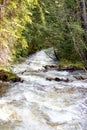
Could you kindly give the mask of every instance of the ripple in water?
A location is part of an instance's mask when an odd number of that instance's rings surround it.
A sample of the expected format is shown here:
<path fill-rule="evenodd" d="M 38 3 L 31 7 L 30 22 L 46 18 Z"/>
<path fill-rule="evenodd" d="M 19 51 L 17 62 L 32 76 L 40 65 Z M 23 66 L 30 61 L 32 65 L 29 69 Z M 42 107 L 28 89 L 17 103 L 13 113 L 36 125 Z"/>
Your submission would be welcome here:
<path fill-rule="evenodd" d="M 48 65 L 56 65 L 56 63 L 49 57 L 47 53 L 52 51 L 52 49 L 50 50 L 45 50 L 38 52 L 35 54 L 26 59 L 23 63 L 18 65 L 14 65 L 13 70 L 16 73 L 25 81 L 22 83 L 16 83 L 10 84 L 7 90 L 0 99 L 0 130 L 87 130 L 87 119 L 86 121 L 87 115 L 87 82 L 86 80 L 80 81 L 76 80 L 73 75 L 83 74 L 79 72 L 74 73 L 70 73 L 65 71 L 60 72 L 56 70 L 50 70 L 46 72 L 43 71 L 43 66 Z M 69 78 L 70 81 L 67 83 L 63 82 L 49 81 L 46 80 L 47 75 L 48 76 L 52 77 Z"/>

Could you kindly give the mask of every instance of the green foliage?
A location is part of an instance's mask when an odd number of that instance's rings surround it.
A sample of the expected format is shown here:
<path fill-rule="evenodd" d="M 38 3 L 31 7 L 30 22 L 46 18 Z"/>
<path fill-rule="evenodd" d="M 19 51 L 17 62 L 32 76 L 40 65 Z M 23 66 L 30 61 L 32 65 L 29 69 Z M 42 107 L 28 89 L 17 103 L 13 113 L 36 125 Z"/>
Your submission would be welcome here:
<path fill-rule="evenodd" d="M 78 60 L 82 60 L 82 62 L 83 62 L 86 56 L 87 49 L 87 45 L 84 38 L 85 31 L 82 25 L 81 11 L 79 6 L 79 2 L 76 0 L 25 0 L 13 0 L 15 1 L 7 0 L 5 4 L 5 8 L 4 6 L 1 13 L 0 32 L 0 46 L 4 45 L 4 48 L 8 48 L 8 46 L 11 52 L 13 57 L 20 58 L 18 57 L 23 57 L 31 53 L 33 53 L 40 49 L 53 46 L 57 51 L 58 56 L 60 60 L 62 59 L 74 61 Z"/>
<path fill-rule="evenodd" d="M 3 8 L 4 14 L 2 18 L 1 17 L 0 28 L 1 28 L 0 33 L 0 44 L 3 44 L 4 48 L 6 48 L 6 46 L 9 46 L 9 49 L 13 55 L 19 57 L 19 56 L 23 56 L 27 55 L 27 52 L 24 51 L 27 50 L 28 46 L 28 44 L 24 36 L 23 37 L 23 32 L 26 28 L 26 23 L 32 24 L 31 13 L 28 8 L 30 8 L 30 5 L 28 0 L 17 1 L 13 1 L 9 0 L 10 1 L 6 1 L 4 9 Z M 0 13 L 2 13 L 1 11 Z M 9 45 L 8 44 L 9 42 Z"/>
<path fill-rule="evenodd" d="M 12 73 L 13 72 L 9 72 L 5 70 L 1 69 L 0 72 L 0 80 L 5 81 L 13 81 L 14 82 L 21 81 L 21 80 L 17 75 Z"/>
<path fill-rule="evenodd" d="M 72 9 L 75 7 L 76 1 L 77 0 L 64 0 L 64 4 L 67 8 Z"/>
<path fill-rule="evenodd" d="M 59 62 L 59 66 L 74 66 L 78 68 L 79 69 L 85 68 L 84 67 L 81 61 L 75 61 L 77 62 L 64 59 L 61 59 L 60 64 Z"/>

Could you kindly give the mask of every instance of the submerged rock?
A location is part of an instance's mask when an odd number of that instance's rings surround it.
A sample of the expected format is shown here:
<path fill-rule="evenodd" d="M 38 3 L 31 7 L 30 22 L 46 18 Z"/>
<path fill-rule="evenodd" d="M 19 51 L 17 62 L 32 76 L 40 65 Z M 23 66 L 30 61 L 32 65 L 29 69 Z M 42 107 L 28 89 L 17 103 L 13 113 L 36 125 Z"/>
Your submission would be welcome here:
<path fill-rule="evenodd" d="M 69 79 L 68 78 L 66 79 L 55 77 L 56 78 L 48 77 L 45 79 L 51 81 L 53 80 L 58 82 L 62 81 L 65 82 L 69 82 Z"/>
<path fill-rule="evenodd" d="M 74 78 L 76 78 L 78 80 L 86 80 L 87 78 L 86 74 L 85 76 L 74 76 Z"/>
<path fill-rule="evenodd" d="M 5 81 L 9 81 L 16 82 L 21 81 L 21 78 L 19 77 L 15 74 L 11 72 L 4 70 L 0 70 L 0 80 Z"/>
<path fill-rule="evenodd" d="M 0 98 L 5 92 L 6 94 L 6 91 L 9 85 L 9 83 L 5 82 L 0 82 Z"/>

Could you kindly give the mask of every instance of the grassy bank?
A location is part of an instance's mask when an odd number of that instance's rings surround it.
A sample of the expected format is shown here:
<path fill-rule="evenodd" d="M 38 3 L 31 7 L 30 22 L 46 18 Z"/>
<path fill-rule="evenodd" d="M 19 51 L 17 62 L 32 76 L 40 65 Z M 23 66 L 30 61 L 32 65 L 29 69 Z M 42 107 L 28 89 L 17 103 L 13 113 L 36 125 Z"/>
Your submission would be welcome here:
<path fill-rule="evenodd" d="M 6 81 L 6 82 L 10 81 L 15 82 L 21 81 L 21 79 L 15 74 L 4 69 L 0 69 L 0 80 L 2 81 Z"/>
<path fill-rule="evenodd" d="M 85 66 L 81 63 L 83 62 L 77 61 L 77 62 L 65 60 L 66 59 L 62 59 L 61 61 L 60 59 L 59 66 L 74 66 L 79 69 L 83 69 L 84 67 Z"/>

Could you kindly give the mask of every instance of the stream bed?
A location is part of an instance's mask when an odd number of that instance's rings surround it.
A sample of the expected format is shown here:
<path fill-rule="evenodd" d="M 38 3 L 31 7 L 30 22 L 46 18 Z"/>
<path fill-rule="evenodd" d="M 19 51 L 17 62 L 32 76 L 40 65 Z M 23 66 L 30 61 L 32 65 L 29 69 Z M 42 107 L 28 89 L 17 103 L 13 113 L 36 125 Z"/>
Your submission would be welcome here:
<path fill-rule="evenodd" d="M 44 67 L 42 66 L 49 65 L 56 65 L 56 61 L 49 57 L 53 57 L 53 55 L 49 56 L 51 50 L 49 49 L 47 50 L 43 50 L 38 52 L 33 55 L 29 56 L 23 63 L 19 64 L 13 66 L 13 72 L 15 72 L 23 81 L 24 82 L 9 83 L 9 84 L 5 92 L 1 95 L 0 100 L 0 130 L 87 130 L 87 79 L 85 80 L 78 80 L 74 78 L 74 76 L 85 75 L 87 75 L 86 73 L 79 71 L 70 72 L 66 71 L 58 71 L 54 69 L 46 71 L 44 71 Z M 68 78 L 70 82 L 64 82 L 62 81 L 58 82 L 53 80 L 51 81 L 46 80 L 47 77 L 51 77 L 53 78 L 57 77 L 65 79 Z"/>

